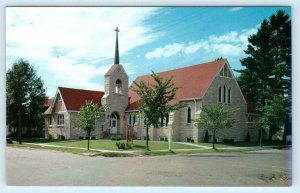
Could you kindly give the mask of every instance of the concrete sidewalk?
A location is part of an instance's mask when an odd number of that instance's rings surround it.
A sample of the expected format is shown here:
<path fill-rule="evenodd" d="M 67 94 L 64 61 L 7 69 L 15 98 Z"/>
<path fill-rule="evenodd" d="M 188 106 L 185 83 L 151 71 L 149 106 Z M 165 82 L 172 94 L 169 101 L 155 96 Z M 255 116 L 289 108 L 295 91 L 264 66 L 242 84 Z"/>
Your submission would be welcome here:
<path fill-rule="evenodd" d="M 208 149 L 212 149 L 212 147 L 205 146 L 197 144 L 184 142 L 173 142 L 175 143 L 193 146 L 193 147 L 197 147 L 199 148 L 187 149 L 171 149 L 173 150 L 184 151 L 203 150 Z M 42 147 L 53 147 L 71 149 L 86 150 L 87 148 L 74 147 L 57 145 L 53 145 L 41 143 L 22 143 L 24 144 L 41 146 Z M 98 149 L 90 148 L 90 150 L 95 151 L 106 153 L 106 152 L 117 153 L 135 153 L 142 152 L 139 150 L 116 150 Z M 225 147 L 221 148 L 216 148 L 220 150 L 229 149 L 243 149 L 252 148 L 250 147 Z M 266 148 L 287 147 L 292 147 L 290 146 L 262 146 Z M 157 151 L 161 152 L 168 151 L 170 150 L 166 149 L 164 150 L 150 150 L 153 151 Z"/>
<path fill-rule="evenodd" d="M 35 145 L 43 147 L 54 147 L 61 148 L 72 149 L 87 150 L 87 148 L 73 147 L 68 146 L 52 145 L 41 143 L 24 143 L 22 144 Z M 127 150 L 129 151 L 119 150 L 110 150 L 100 149 L 96 149 L 90 148 L 90 150 L 94 151 L 105 152 L 109 152 L 124 153 L 135 153 L 140 151 L 133 151 Z"/>
<path fill-rule="evenodd" d="M 173 142 L 175 143 L 187 145 L 193 146 L 205 149 L 213 149 L 210 147 L 201 145 L 192 143 L 184 142 Z"/>
<path fill-rule="evenodd" d="M 41 143 L 24 143 L 22 144 L 35 145 L 43 147 L 55 147 L 59 148 L 74 149 L 85 150 L 88 148 L 73 147 L 67 146 L 53 145 Z M 114 150 L 98 149 L 90 148 L 90 150 L 95 151 L 102 152 L 107 153 L 105 152 L 120 153 L 137 153 L 142 151 L 134 150 Z M 196 146 L 200 148 L 186 149 L 172 149 L 175 150 L 184 151 L 195 150 L 212 149 L 209 147 L 199 145 L 186 143 L 181 143 L 184 144 L 194 146 Z M 153 151 L 170 151 L 167 149 L 165 150 L 150 150 Z M 175 143 L 179 143 L 181 142 L 177 142 Z"/>

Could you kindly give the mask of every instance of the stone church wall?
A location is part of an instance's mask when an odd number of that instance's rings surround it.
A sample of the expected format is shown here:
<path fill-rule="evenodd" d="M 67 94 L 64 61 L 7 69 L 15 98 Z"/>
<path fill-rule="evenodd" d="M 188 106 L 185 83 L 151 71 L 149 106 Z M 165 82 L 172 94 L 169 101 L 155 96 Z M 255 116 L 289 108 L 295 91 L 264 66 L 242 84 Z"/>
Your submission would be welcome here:
<path fill-rule="evenodd" d="M 211 85 L 203 98 L 203 105 L 207 105 L 214 104 L 219 102 L 219 87 L 223 87 L 224 85 L 231 90 L 231 104 L 224 103 L 229 108 L 235 108 L 238 110 L 234 113 L 233 118 L 238 121 L 234 124 L 232 128 L 225 129 L 216 131 L 216 137 L 218 141 L 222 141 L 225 139 L 232 139 L 235 141 L 244 141 L 245 139 L 247 129 L 246 110 L 246 103 L 242 94 L 235 80 L 236 79 L 218 76 L 213 80 L 213 81 Z M 213 133 L 209 133 L 210 135 Z"/>

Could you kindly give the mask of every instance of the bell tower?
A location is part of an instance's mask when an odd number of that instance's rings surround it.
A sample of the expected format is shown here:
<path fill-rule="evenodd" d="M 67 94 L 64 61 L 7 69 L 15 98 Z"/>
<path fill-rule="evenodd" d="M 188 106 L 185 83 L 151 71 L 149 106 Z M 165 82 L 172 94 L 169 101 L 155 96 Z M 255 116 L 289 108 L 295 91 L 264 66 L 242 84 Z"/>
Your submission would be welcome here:
<path fill-rule="evenodd" d="M 116 28 L 116 37 L 115 52 L 114 63 L 106 73 L 105 76 L 105 91 L 104 89 L 105 94 L 102 98 L 102 104 L 108 106 L 108 109 L 106 113 L 106 117 L 104 127 L 106 129 L 108 129 L 110 135 L 119 134 L 125 134 L 126 127 L 125 112 L 128 105 L 128 76 L 122 65 L 119 62 L 119 54 L 118 35 L 120 29 Z"/>

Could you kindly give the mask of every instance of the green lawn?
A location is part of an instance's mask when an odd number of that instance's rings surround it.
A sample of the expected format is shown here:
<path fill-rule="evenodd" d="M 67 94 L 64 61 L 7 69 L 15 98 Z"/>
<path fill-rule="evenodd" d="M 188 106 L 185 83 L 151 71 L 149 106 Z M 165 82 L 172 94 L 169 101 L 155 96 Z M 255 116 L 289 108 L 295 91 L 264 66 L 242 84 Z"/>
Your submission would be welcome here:
<path fill-rule="evenodd" d="M 168 142 L 158 141 L 149 141 L 149 146 L 151 151 L 146 151 L 146 141 L 142 140 L 134 140 L 132 149 L 126 149 L 131 150 L 139 151 L 132 154 L 126 151 L 120 150 L 124 152 L 110 152 L 88 151 L 86 150 L 87 146 L 87 140 L 62 140 L 52 139 L 52 140 L 40 138 L 38 139 L 23 139 L 23 144 L 19 145 L 16 141 L 14 144 L 8 144 L 8 146 L 14 147 L 31 148 L 46 149 L 59 151 L 78 154 L 83 155 L 98 156 L 115 157 L 123 157 L 140 155 L 149 156 L 169 155 L 178 154 L 185 153 L 183 154 L 198 153 L 206 153 L 217 152 L 221 153 L 230 152 L 244 152 L 257 150 L 270 149 L 266 147 L 259 147 L 259 143 L 253 142 L 249 143 L 245 142 L 227 143 L 216 143 L 216 150 L 212 149 L 203 149 L 190 145 L 180 144 L 176 143 L 172 143 L 172 152 L 168 152 Z M 119 142 L 127 142 L 124 140 L 119 141 L 107 140 L 102 139 L 100 140 L 90 140 L 90 149 L 118 150 L 116 143 Z M 266 142 L 262 144 L 265 146 L 274 146 L 279 148 L 286 147 L 282 142 L 276 142 L 268 143 Z M 194 143 L 205 146 L 212 147 L 212 143 Z M 219 148 L 223 148 L 225 147 L 238 147 L 233 149 L 217 149 Z M 46 146 L 48 145 L 54 145 L 65 146 L 63 147 L 58 147 Z M 69 147 L 76 147 L 81 149 L 67 148 Z M 25 144 L 27 143 L 34 143 L 32 144 Z M 33 145 L 35 144 L 41 144 L 39 145 Z M 181 150 L 186 149 L 188 150 Z"/>
<path fill-rule="evenodd" d="M 37 139 L 27 139 L 29 140 L 24 140 L 24 143 L 43 143 L 49 145 L 58 145 L 62 146 L 73 147 L 86 148 L 87 146 L 87 140 L 59 140 Z M 93 149 L 117 150 L 118 150 L 117 146 L 116 145 L 117 142 L 122 142 L 126 143 L 126 141 L 125 140 L 117 141 L 101 139 L 102 140 L 90 140 L 90 148 Z M 169 144 L 168 142 L 162 141 L 149 141 L 149 146 L 151 150 L 168 150 Z M 145 150 L 146 148 L 146 141 L 142 140 L 134 140 L 133 143 L 133 148 L 128 150 Z M 172 149 L 194 149 L 199 147 L 197 147 L 183 144 L 173 143 L 172 144 Z"/>

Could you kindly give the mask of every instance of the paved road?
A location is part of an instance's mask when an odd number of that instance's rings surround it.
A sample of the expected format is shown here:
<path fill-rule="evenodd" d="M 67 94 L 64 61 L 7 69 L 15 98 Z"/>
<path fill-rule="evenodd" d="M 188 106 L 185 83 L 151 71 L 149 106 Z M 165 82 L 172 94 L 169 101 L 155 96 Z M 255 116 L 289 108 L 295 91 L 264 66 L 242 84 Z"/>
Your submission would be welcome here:
<path fill-rule="evenodd" d="M 270 186 L 283 185 L 280 180 L 275 183 L 271 183 L 265 179 L 275 175 L 275 177 L 287 174 L 291 180 L 291 150 L 271 150 L 247 153 L 208 153 L 184 155 L 159 156 L 155 157 L 127 157 L 123 158 L 91 157 L 58 152 L 47 150 L 27 149 L 7 147 L 7 185 L 28 186 L 28 185 L 39 186 L 50 185 L 61 186 Z"/>

